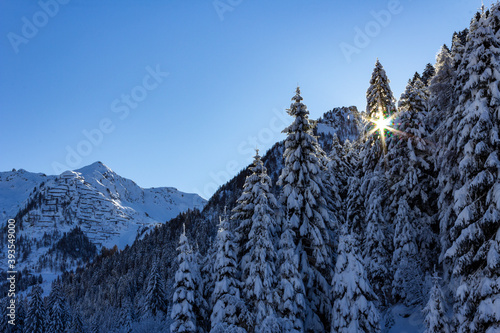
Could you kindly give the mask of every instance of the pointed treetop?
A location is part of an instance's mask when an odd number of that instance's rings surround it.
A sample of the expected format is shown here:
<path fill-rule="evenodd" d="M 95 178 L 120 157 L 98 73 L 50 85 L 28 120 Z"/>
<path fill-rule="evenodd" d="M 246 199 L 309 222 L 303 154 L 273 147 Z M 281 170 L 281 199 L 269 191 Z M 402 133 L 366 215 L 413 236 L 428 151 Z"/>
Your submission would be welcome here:
<path fill-rule="evenodd" d="M 307 106 L 305 105 L 301 102 L 303 99 L 300 94 L 300 87 L 296 87 L 296 93 L 292 99 L 293 102 L 291 104 L 290 109 L 287 109 L 288 114 L 289 114 L 294 117 L 308 117 L 309 113 L 308 109 L 307 111 Z"/>
<path fill-rule="evenodd" d="M 298 85 L 296 89 L 296 95 L 291 99 L 294 100 L 298 103 L 302 100 L 303 100 L 303 99 L 300 94 L 300 88 Z"/>
<path fill-rule="evenodd" d="M 409 82 L 413 83 L 412 84 L 416 82 L 417 80 L 421 80 L 421 75 L 417 72 L 415 72 L 413 77 Z"/>

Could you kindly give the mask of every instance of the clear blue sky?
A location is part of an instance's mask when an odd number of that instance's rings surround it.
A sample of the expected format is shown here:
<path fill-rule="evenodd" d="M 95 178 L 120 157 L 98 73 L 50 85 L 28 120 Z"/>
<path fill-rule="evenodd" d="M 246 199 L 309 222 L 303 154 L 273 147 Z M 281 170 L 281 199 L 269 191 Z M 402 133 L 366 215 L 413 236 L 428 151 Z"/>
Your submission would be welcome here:
<path fill-rule="evenodd" d="M 434 63 L 435 55 L 443 43 L 449 44 L 453 32 L 468 27 L 471 17 L 481 5 L 480 0 L 302 1 L 210 0 L 188 1 L 133 1 L 61 0 L 57 8 L 53 5 L 56 0 L 28 1 L 0 0 L 0 43 L 0 171 L 23 168 L 29 171 L 56 174 L 54 166 L 78 168 L 100 160 L 119 174 L 135 181 L 142 187 L 174 186 L 185 192 L 196 192 L 206 197 L 251 161 L 251 149 L 257 145 L 263 152 L 284 136 L 278 132 L 292 120 L 282 116 L 298 83 L 313 119 L 333 107 L 355 105 L 361 110 L 365 110 L 365 93 L 377 56 L 387 71 L 395 96 L 399 97 L 407 81 L 416 70 L 422 71 L 427 62 Z M 340 46 L 348 44 L 358 49 L 348 60 Z M 356 28 L 369 31 L 368 39 L 355 41 Z M 390 12 L 392 17 L 382 16 L 377 23 L 372 13 Z M 83 134 L 84 130 L 94 134 L 93 143 Z M 68 148 L 78 154 L 67 161 Z M 40 3 L 46 4 L 44 13 Z"/>

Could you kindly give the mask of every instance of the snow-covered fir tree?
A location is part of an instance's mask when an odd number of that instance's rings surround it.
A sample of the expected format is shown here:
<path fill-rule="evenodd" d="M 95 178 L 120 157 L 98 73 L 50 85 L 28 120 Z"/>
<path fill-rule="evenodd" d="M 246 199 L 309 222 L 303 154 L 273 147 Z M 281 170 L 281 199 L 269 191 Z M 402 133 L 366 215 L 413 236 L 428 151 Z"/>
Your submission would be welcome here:
<path fill-rule="evenodd" d="M 124 330 L 130 330 L 134 321 L 135 321 L 135 308 L 134 308 L 132 300 L 128 297 L 123 297 L 119 317 L 119 321 L 118 325 Z"/>
<path fill-rule="evenodd" d="M 415 72 L 413 77 L 410 81 L 409 79 L 408 85 L 413 85 L 418 81 L 423 82 L 422 79 L 422 78 L 418 72 Z M 401 98 L 399 102 L 398 104 L 402 103 L 401 102 Z M 403 94 L 404 96 L 404 93 Z"/>
<path fill-rule="evenodd" d="M 368 332 L 373 333 L 380 332 L 379 320 L 380 316 L 375 304 L 376 296 L 371 288 L 358 247 L 358 244 L 355 238 L 347 232 L 347 227 L 343 227 L 344 231 L 341 236 L 338 250 L 338 254 L 332 286 L 333 293 L 332 324 L 331 333 L 353 333 Z"/>
<path fill-rule="evenodd" d="M 156 256 L 153 260 L 150 272 L 147 278 L 147 282 L 146 287 L 144 303 L 142 306 L 142 313 L 143 317 L 154 316 L 162 316 L 167 314 L 167 296 L 166 292 L 164 279 L 160 271 L 159 262 L 158 258 Z"/>
<path fill-rule="evenodd" d="M 53 333 L 64 332 L 65 329 L 69 320 L 69 315 L 65 297 L 61 287 L 60 282 L 56 280 L 52 285 L 52 289 L 49 295 L 47 305 L 48 318 L 47 325 L 47 333 Z"/>
<path fill-rule="evenodd" d="M 347 165 L 350 170 L 346 186 L 346 191 L 343 202 L 345 202 L 345 221 L 350 221 L 347 225 L 348 230 L 356 239 L 360 240 L 364 238 L 364 232 L 366 228 L 365 221 L 364 199 L 361 190 L 361 166 L 359 153 L 360 149 L 360 140 L 351 142 L 346 141 L 344 149 L 345 159 Z"/>
<path fill-rule="evenodd" d="M 237 200 L 237 206 L 232 210 L 233 214 L 230 219 L 234 220 L 237 226 L 235 232 L 236 241 L 239 248 L 238 259 L 241 263 L 242 267 L 246 265 L 246 261 L 249 257 L 245 254 L 249 253 L 247 247 L 249 234 L 252 227 L 252 220 L 255 210 L 255 203 L 257 199 L 257 195 L 255 185 L 261 182 L 260 174 L 266 171 L 258 151 L 254 157 L 253 165 L 249 168 L 251 173 L 246 178 L 243 187 L 243 192 Z M 270 226 L 269 225 L 272 237 L 276 236 L 275 226 Z M 277 207 L 277 203 L 272 198 L 270 204 L 273 209 Z"/>
<path fill-rule="evenodd" d="M 433 277 L 433 286 L 430 292 L 429 299 L 427 304 L 424 310 L 425 316 L 424 322 L 426 327 L 425 333 L 450 333 L 450 331 L 448 323 L 448 319 L 446 315 L 446 308 L 445 301 L 440 285 L 440 279 L 436 272 Z"/>
<path fill-rule="evenodd" d="M 257 152 L 254 164 L 256 166 L 252 175 L 248 177 L 257 176 L 261 180 L 254 184 L 252 189 L 253 195 L 251 201 L 247 203 L 255 208 L 251 220 L 252 222 L 250 231 L 248 235 L 248 241 L 245 245 L 246 253 L 242 261 L 242 272 L 243 292 L 244 298 L 249 305 L 249 309 L 255 316 L 255 321 L 257 328 L 264 321 L 266 317 L 275 315 L 275 306 L 273 302 L 273 293 L 276 282 L 275 274 L 276 264 L 276 251 L 273 242 L 273 233 L 276 228 L 276 219 L 274 211 L 271 207 L 277 207 L 277 203 L 275 198 L 271 191 L 271 181 L 266 172 L 266 168 L 262 164 Z M 255 172 L 261 173 L 256 175 Z"/>
<path fill-rule="evenodd" d="M 200 283 L 201 297 L 200 297 L 204 303 L 204 307 L 200 307 L 200 315 L 203 311 L 204 315 L 204 320 L 199 320 L 197 324 L 206 331 L 210 331 L 211 326 L 210 321 L 210 314 L 213 308 L 212 297 L 215 286 L 215 275 L 214 266 L 216 261 L 217 249 L 214 242 L 212 237 L 209 242 L 208 250 L 204 258 L 201 258 L 200 266 L 200 271 L 201 279 Z"/>
<path fill-rule="evenodd" d="M 363 256 L 368 277 L 374 291 L 382 304 L 387 305 L 391 295 L 390 276 L 390 268 L 392 248 L 392 237 L 391 226 L 387 223 L 388 218 L 386 209 L 388 194 L 386 179 L 384 173 L 373 174 L 367 185 L 367 189 L 362 189 L 363 193 L 367 193 L 367 198 L 365 202 L 365 223 L 366 227 L 364 241 Z"/>
<path fill-rule="evenodd" d="M 32 289 L 29 295 L 28 312 L 27 312 L 25 329 L 26 333 L 45 333 L 47 328 L 46 323 L 46 313 L 44 301 L 42 297 L 43 291 L 42 287 L 37 284 Z"/>
<path fill-rule="evenodd" d="M 459 120 L 459 114 L 456 110 L 460 94 L 467 75 L 465 70 L 458 70 L 462 63 L 465 48 L 462 43 L 462 39 L 459 34 L 455 33 L 453 37 L 451 55 L 453 62 L 453 68 L 454 72 L 452 84 L 452 90 L 453 92 L 450 104 L 444 111 L 441 123 L 436 125 L 436 129 L 433 135 L 436 139 L 438 149 L 435 157 L 439 183 L 438 214 L 440 233 L 440 243 L 441 251 L 439 259 L 443 263 L 445 251 L 449 248 L 451 242 L 449 229 L 456 218 L 456 214 L 454 210 L 454 193 L 459 186 L 460 181 L 459 178 L 458 166 L 456 162 L 457 150 L 457 131 Z M 440 97 L 440 92 L 431 92 L 430 100 L 432 101 Z M 447 264 L 444 268 L 444 274 L 445 280 L 449 278 L 450 272 Z"/>
<path fill-rule="evenodd" d="M 195 298 L 196 288 L 192 265 L 193 261 L 193 251 L 189 244 L 184 230 L 180 237 L 178 251 L 180 252 L 177 259 L 179 264 L 179 267 L 175 275 L 174 291 L 171 316 L 173 322 L 170 327 L 170 331 L 173 333 L 193 333 L 197 332 L 197 328 L 195 310 Z"/>
<path fill-rule="evenodd" d="M 279 260 L 280 264 L 279 273 L 279 278 L 277 290 L 277 302 L 280 316 L 286 320 L 284 332 L 291 333 L 301 333 L 305 332 L 304 328 L 306 303 L 305 294 L 305 289 L 299 269 L 299 256 L 295 242 L 295 234 L 289 220 L 285 220 L 279 244 Z"/>
<path fill-rule="evenodd" d="M 203 267 L 206 263 L 207 258 L 201 255 L 198 243 L 196 243 L 193 252 L 191 265 L 192 275 L 195 286 L 195 299 L 194 310 L 198 332 L 206 332 L 210 330 L 210 321 L 209 319 L 211 310 L 208 301 L 213 290 L 210 286 L 205 284 L 205 280 L 202 274 Z M 208 286 L 208 290 L 204 289 Z M 210 277 L 206 278 L 210 280 Z"/>
<path fill-rule="evenodd" d="M 435 183 L 432 150 L 428 142 L 429 133 L 426 127 L 427 105 L 428 96 L 422 82 L 418 78 L 409 84 L 400 99 L 399 105 L 400 111 L 396 120 L 397 135 L 391 138 L 387 156 L 388 166 L 387 177 L 392 183 L 389 201 L 389 213 L 394 223 L 393 253 L 391 267 L 394 272 L 394 278 L 392 282 L 392 295 L 396 301 L 402 300 L 407 306 L 423 301 L 419 286 L 423 284 L 424 271 L 432 268 L 435 264 L 434 260 L 435 256 L 430 252 L 431 247 L 435 247 L 436 237 L 432 232 L 433 218 L 436 213 L 435 200 L 436 195 L 434 191 Z"/>
<path fill-rule="evenodd" d="M 432 78 L 429 85 L 429 99 L 430 111 L 426 122 L 431 133 L 435 131 L 438 127 L 443 125 L 443 120 L 447 118 L 447 114 L 450 110 L 454 102 L 454 89 L 455 71 L 453 67 L 453 60 L 449 48 L 443 44 L 436 58 L 436 65 L 435 63 L 436 73 Z M 436 137 L 433 141 L 437 141 Z"/>
<path fill-rule="evenodd" d="M 414 306 L 423 302 L 422 293 L 424 278 L 424 273 L 421 265 L 425 262 L 420 256 L 419 249 L 417 242 L 417 235 L 422 229 L 418 225 L 419 220 L 410 207 L 405 199 L 401 197 L 398 207 L 398 212 L 396 216 L 396 222 L 394 234 L 394 250 L 392 259 L 391 270 L 393 270 L 394 277 L 392 280 L 392 296 L 395 302 L 401 301 L 408 306 Z"/>
<path fill-rule="evenodd" d="M 360 179 L 356 176 L 351 176 L 348 180 L 348 190 L 346 202 L 346 216 L 345 220 L 348 221 L 348 230 L 350 234 L 358 240 L 364 239 L 364 235 L 366 227 L 365 222 L 365 218 L 364 214 L 365 212 L 363 198 L 361 191 L 361 186 Z"/>
<path fill-rule="evenodd" d="M 392 226 L 389 222 L 390 218 L 388 207 L 389 188 L 385 173 L 387 168 L 386 149 L 386 141 L 390 132 L 382 124 L 390 121 L 396 115 L 395 100 L 385 71 L 377 58 L 377 60 L 366 95 L 367 99 L 367 118 L 368 124 L 364 138 L 364 144 L 360 153 L 362 164 L 361 192 L 364 200 L 365 212 L 365 238 L 363 254 L 369 279 L 382 304 L 385 304 L 390 295 L 390 289 L 387 283 L 389 276 L 390 264 L 392 249 Z"/>
<path fill-rule="evenodd" d="M 371 78 L 369 87 L 366 94 L 367 100 L 367 104 L 366 113 L 369 118 L 378 118 L 381 112 L 384 118 L 389 117 L 396 112 L 395 99 L 389 84 L 390 82 L 382 65 L 378 59 L 377 60 Z"/>
<path fill-rule="evenodd" d="M 292 124 L 282 131 L 288 135 L 285 141 L 284 166 L 277 185 L 282 186 L 281 202 L 284 210 L 284 218 L 289 221 L 295 233 L 295 242 L 300 256 L 299 269 L 306 288 L 306 320 L 305 327 L 308 332 L 323 332 L 328 327 L 330 302 L 328 294 L 330 287 L 327 279 L 331 279 L 332 269 L 330 243 L 330 219 L 326 204 L 327 191 L 323 184 L 325 170 L 322 162 L 324 154 L 312 132 L 313 125 L 309 118 L 309 112 L 303 103 L 298 86 L 288 113 L 295 118 Z"/>
<path fill-rule="evenodd" d="M 347 180 L 352 174 L 352 170 L 347 161 L 345 148 L 340 143 L 336 134 L 333 134 L 332 148 L 327 160 L 327 172 L 325 172 L 325 185 L 328 192 L 326 199 L 329 209 L 331 213 L 330 220 L 331 229 L 337 229 L 339 225 L 343 224 L 345 213 L 345 209 L 342 198 L 345 198 L 347 194 Z"/>
<path fill-rule="evenodd" d="M 241 283 L 238 277 L 238 268 L 236 254 L 238 250 L 235 241 L 234 233 L 230 230 L 226 215 L 220 222 L 217 238 L 217 251 L 216 260 L 214 266 L 214 277 L 215 285 L 212 297 L 213 310 L 210 317 L 212 333 L 232 331 L 239 332 L 246 332 L 245 327 L 253 327 L 253 321 L 240 297 L 240 293 Z"/>
<path fill-rule="evenodd" d="M 436 73 L 435 68 L 432 64 L 428 63 L 422 73 L 421 80 L 423 84 L 423 85 L 427 87 L 435 74 Z"/>
<path fill-rule="evenodd" d="M 377 124 L 385 119 L 392 119 L 396 112 L 395 99 L 389 84 L 390 82 L 384 69 L 379 60 L 377 59 L 371 78 L 369 87 L 366 92 L 367 104 L 366 114 L 367 120 L 367 124 L 364 136 L 364 145 L 361 154 L 361 158 L 363 165 L 363 172 L 365 180 L 368 180 L 374 172 L 380 170 L 386 149 L 386 137 L 391 134 L 386 128 L 378 127 Z"/>
<path fill-rule="evenodd" d="M 499 160 L 500 142 L 499 136 L 500 128 L 499 112 L 500 108 L 500 39 L 498 35 L 500 4 L 496 3 L 489 10 L 478 13 L 471 24 L 463 59 L 458 72 L 463 72 L 464 84 L 461 92 L 460 103 L 455 112 L 460 120 L 457 129 L 457 153 L 455 157 L 458 168 L 459 188 L 455 189 L 453 210 L 457 216 L 450 229 L 450 245 L 445 254 L 445 258 L 451 265 L 452 271 L 460 284 L 457 290 L 456 316 L 458 320 L 458 332 L 494 332 L 500 330 L 500 253 L 500 209 L 498 205 L 500 198 L 500 164 Z"/>

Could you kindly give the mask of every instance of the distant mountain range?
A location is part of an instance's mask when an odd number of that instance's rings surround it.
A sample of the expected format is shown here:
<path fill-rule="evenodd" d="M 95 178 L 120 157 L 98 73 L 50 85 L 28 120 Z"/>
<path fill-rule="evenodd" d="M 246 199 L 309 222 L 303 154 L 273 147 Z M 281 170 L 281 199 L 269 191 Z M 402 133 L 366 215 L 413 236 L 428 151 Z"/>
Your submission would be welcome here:
<path fill-rule="evenodd" d="M 56 273 L 62 268 L 66 269 L 90 259 L 83 255 L 79 258 L 71 257 L 54 249 L 64 236 L 76 228 L 98 249 L 104 246 L 110 248 L 116 245 L 121 249 L 133 243 L 137 236 L 160 223 L 164 223 L 177 215 L 190 209 L 202 209 L 207 202 L 197 194 L 183 193 L 172 187 L 163 187 L 144 189 L 131 180 L 121 177 L 101 162 L 96 162 L 90 165 L 74 171 L 67 171 L 57 176 L 49 176 L 39 173 L 32 173 L 21 169 L 7 172 L 0 172 L 0 213 L 4 226 L 8 219 L 14 218 L 18 227 L 17 235 L 18 251 L 18 270 L 29 268 L 37 273 L 50 271 Z M 5 251 L 0 254 L 0 260 L 6 263 L 5 257 Z M 5 242 L 6 238 L 2 237 L 1 243 Z"/>

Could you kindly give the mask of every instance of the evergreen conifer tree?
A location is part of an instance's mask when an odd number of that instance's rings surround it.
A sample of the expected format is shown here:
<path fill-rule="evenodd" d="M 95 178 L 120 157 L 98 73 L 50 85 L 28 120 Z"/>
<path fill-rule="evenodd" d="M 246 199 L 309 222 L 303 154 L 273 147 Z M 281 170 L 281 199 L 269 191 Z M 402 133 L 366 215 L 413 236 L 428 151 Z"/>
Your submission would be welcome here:
<path fill-rule="evenodd" d="M 440 278 L 439 278 L 436 272 L 433 278 L 433 286 L 430 292 L 429 299 L 427 304 L 424 310 L 425 316 L 424 320 L 426 327 L 425 333 L 450 333 L 448 322 L 446 315 L 445 301 L 439 283 Z"/>
<path fill-rule="evenodd" d="M 386 305 L 390 299 L 391 292 L 390 279 L 390 267 L 392 248 L 392 236 L 391 227 L 388 223 L 387 210 L 385 209 L 388 196 L 387 186 L 385 176 L 382 172 L 372 175 L 367 189 L 362 192 L 367 193 L 367 199 L 365 202 L 365 222 L 366 226 L 363 252 L 363 256 L 368 277 L 371 284 L 381 303 Z"/>
<path fill-rule="evenodd" d="M 500 295 L 500 209 L 498 205 L 500 194 L 500 164 L 499 160 L 500 142 L 499 136 L 500 128 L 500 88 L 499 84 L 500 62 L 500 40 L 497 34 L 499 23 L 498 19 L 500 6 L 496 4 L 488 11 L 479 12 L 472 22 L 463 58 L 458 71 L 463 73 L 464 82 L 460 98 L 460 103 L 455 111 L 459 120 L 457 130 L 457 154 L 455 158 L 458 165 L 458 187 L 455 191 L 453 209 L 457 216 L 450 229 L 450 246 L 446 249 L 445 258 L 450 264 L 454 275 L 461 284 L 457 291 L 456 309 L 458 321 L 458 332 L 494 332 L 500 329 Z"/>
<path fill-rule="evenodd" d="M 274 316 L 275 308 L 273 301 L 273 291 L 275 284 L 276 251 L 273 242 L 273 232 L 276 228 L 276 219 L 274 211 L 271 207 L 277 207 L 277 202 L 270 190 L 271 181 L 258 156 L 258 151 L 254 165 L 262 164 L 254 169 L 260 170 L 258 177 L 261 180 L 253 185 L 254 202 L 248 203 L 254 207 L 254 212 L 251 219 L 252 223 L 247 243 L 245 246 L 247 253 L 242 261 L 246 264 L 242 267 L 243 293 L 245 298 L 250 304 L 251 311 L 255 314 L 256 325 L 260 325 L 267 316 Z"/>
<path fill-rule="evenodd" d="M 386 178 L 387 162 L 386 155 L 387 145 L 386 141 L 390 133 L 383 123 L 388 123 L 394 118 L 396 113 L 395 102 L 385 70 L 377 59 L 368 90 L 366 94 L 367 98 L 367 120 L 368 124 L 364 139 L 364 144 L 360 154 L 362 165 L 361 191 L 364 201 L 365 211 L 364 216 L 366 229 L 364 233 L 365 240 L 363 250 L 363 255 L 366 265 L 367 274 L 375 292 L 382 304 L 386 304 L 390 297 L 389 272 L 392 249 L 392 226 L 389 222 L 391 218 L 387 200 L 390 195 L 388 183 Z"/>
<path fill-rule="evenodd" d="M 178 251 L 180 252 L 177 259 L 179 264 L 179 267 L 175 275 L 174 292 L 171 316 L 173 322 L 170 327 L 170 331 L 173 333 L 193 333 L 197 332 L 196 317 L 194 311 L 195 305 L 195 299 L 196 287 L 192 272 L 193 253 L 184 231 L 180 237 Z"/>
<path fill-rule="evenodd" d="M 46 333 L 46 314 L 44 302 L 42 297 L 43 291 L 41 285 L 35 285 L 32 289 L 29 296 L 30 298 L 28 306 L 28 311 L 26 319 L 26 327 L 25 329 L 27 333 Z"/>
<path fill-rule="evenodd" d="M 423 285 L 424 271 L 434 266 L 433 261 L 435 256 L 430 253 L 430 248 L 435 246 L 436 235 L 432 235 L 433 218 L 436 213 L 434 187 L 435 182 L 433 160 L 432 155 L 433 151 L 429 148 L 428 139 L 430 135 L 425 124 L 425 120 L 427 113 L 427 95 L 423 83 L 417 78 L 413 84 L 409 83 L 400 100 L 400 112 L 396 120 L 398 134 L 391 139 L 387 156 L 389 168 L 387 172 L 387 178 L 392 182 L 389 214 L 394 221 L 395 228 L 393 244 L 394 248 L 391 267 L 394 271 L 394 278 L 392 282 L 392 295 L 396 301 L 403 300 L 407 306 L 422 301 L 421 292 L 418 287 Z"/>
<path fill-rule="evenodd" d="M 304 313 L 306 305 L 305 294 L 305 288 L 299 270 L 299 255 L 294 241 L 295 237 L 295 233 L 289 221 L 285 219 L 279 245 L 279 260 L 280 264 L 279 273 L 279 279 L 277 291 L 277 299 L 278 309 L 282 318 L 288 322 L 286 333 L 301 333 L 305 332 L 304 321 L 305 323 L 305 317 Z"/>
<path fill-rule="evenodd" d="M 236 241 L 239 249 L 238 260 L 242 266 L 246 266 L 246 261 L 249 257 L 245 254 L 249 253 L 247 247 L 248 241 L 248 236 L 252 227 L 252 220 L 255 210 L 255 203 L 257 199 L 257 194 L 254 187 L 261 182 L 261 173 L 266 171 L 257 150 L 253 164 L 250 168 L 251 174 L 246 177 L 242 193 L 238 199 L 236 207 L 232 210 L 233 214 L 231 217 L 232 220 L 236 221 L 237 225 L 235 232 Z M 274 198 L 270 201 L 271 208 L 275 208 L 277 205 Z M 275 226 L 271 226 L 271 237 L 275 237 Z M 266 182 L 270 185 L 270 179 L 265 179 Z"/>
<path fill-rule="evenodd" d="M 295 233 L 295 240 L 300 256 L 299 267 L 306 291 L 306 321 L 305 326 L 308 332 L 323 332 L 327 329 L 330 304 L 329 295 L 330 287 L 327 281 L 332 276 L 330 241 L 330 219 L 326 203 L 327 192 L 324 186 L 324 167 L 323 162 L 324 154 L 312 132 L 313 125 L 309 118 L 309 112 L 303 103 L 298 86 L 288 113 L 295 118 L 292 124 L 283 131 L 288 135 L 285 141 L 284 166 L 278 182 L 282 188 L 281 201 L 284 211 L 284 218 L 289 221 Z"/>
<path fill-rule="evenodd" d="M 422 74 L 421 79 L 423 85 L 427 87 L 430 83 L 431 80 L 435 74 L 435 72 L 436 72 L 434 67 L 432 64 L 428 63 L 425 68 Z"/>
<path fill-rule="evenodd" d="M 366 272 L 354 237 L 347 233 L 347 228 L 344 228 L 344 232 L 340 238 L 339 249 L 335 270 L 335 274 L 332 282 L 333 296 L 334 301 L 332 311 L 332 324 L 331 333 L 369 332 L 372 333 L 380 332 L 379 321 L 379 314 L 374 303 L 376 297 L 370 286 Z"/>
<path fill-rule="evenodd" d="M 326 199 L 331 214 L 330 219 L 330 228 L 336 230 L 338 226 L 344 224 L 345 208 L 343 204 L 343 200 L 347 195 L 347 181 L 349 176 L 352 175 L 352 170 L 346 159 L 346 152 L 344 148 L 340 143 L 336 134 L 334 134 L 332 142 L 332 149 L 327 160 L 327 168 L 325 184 L 328 192 Z"/>
<path fill-rule="evenodd" d="M 444 262 L 444 254 L 451 244 L 450 235 L 450 228 L 456 218 L 456 214 L 454 210 L 454 193 L 460 186 L 458 167 L 456 163 L 457 149 L 457 140 L 458 136 L 457 131 L 460 116 L 457 110 L 462 88 L 467 76 L 467 72 L 458 67 L 465 68 L 466 64 L 462 64 L 465 50 L 462 40 L 462 36 L 468 32 L 468 29 L 459 34 L 454 32 L 452 44 L 451 55 L 453 62 L 453 69 L 455 74 L 452 82 L 453 96 L 450 104 L 443 116 L 444 118 L 441 125 L 437 127 L 434 136 L 437 140 L 438 150 L 436 156 L 436 167 L 438 171 L 439 193 L 438 204 L 439 212 L 440 244 L 441 252 L 439 258 L 439 262 Z M 444 275 L 445 279 L 449 279 L 450 271 L 449 265 L 444 265 Z M 435 93 L 431 98 L 435 98 Z"/>
<path fill-rule="evenodd" d="M 238 278 L 238 268 L 236 254 L 238 249 L 234 240 L 234 234 L 229 228 L 229 223 L 225 216 L 220 223 L 217 238 L 217 254 L 214 269 L 215 276 L 214 277 L 215 285 L 212 297 L 213 307 L 211 317 L 211 333 L 234 330 L 237 331 L 245 331 L 244 326 L 254 326 L 249 317 L 244 304 L 240 298 L 240 291 L 241 283 Z"/>
<path fill-rule="evenodd" d="M 165 283 L 163 278 L 160 272 L 159 265 L 159 261 L 157 257 L 154 257 L 150 272 L 147 278 L 147 282 L 144 302 L 142 310 L 143 316 L 146 317 L 151 315 L 155 316 L 160 315 L 165 315 L 167 312 L 167 297 L 165 289 Z"/>
<path fill-rule="evenodd" d="M 56 280 L 52 285 L 52 289 L 49 295 L 48 300 L 47 309 L 48 307 L 48 312 L 47 333 L 53 333 L 64 332 L 68 321 L 69 315 L 65 296 L 62 290 L 60 282 Z"/>
<path fill-rule="evenodd" d="M 443 122 L 447 117 L 454 102 L 453 100 L 455 95 L 453 86 L 456 75 L 453 66 L 453 59 L 450 51 L 446 45 L 443 45 L 436 58 L 436 62 L 435 66 L 436 70 L 436 74 L 432 78 L 429 85 L 429 98 L 430 110 L 429 117 L 427 124 L 431 133 L 434 133 L 439 127 L 444 125 Z M 437 141 L 437 137 L 433 139 Z"/>
<path fill-rule="evenodd" d="M 395 101 L 392 91 L 389 85 L 390 82 L 383 67 L 378 59 L 377 60 L 371 78 L 369 87 L 366 94 L 367 98 L 367 104 L 366 113 L 369 118 L 378 118 L 381 112 L 384 118 L 390 117 L 396 112 Z"/>
<path fill-rule="evenodd" d="M 365 213 L 364 206 L 363 197 L 361 192 L 361 188 L 360 179 L 356 176 L 351 176 L 348 180 L 348 190 L 346 202 L 346 221 L 348 230 L 351 235 L 359 241 L 364 238 L 365 229 L 366 229 L 364 213 Z"/>

